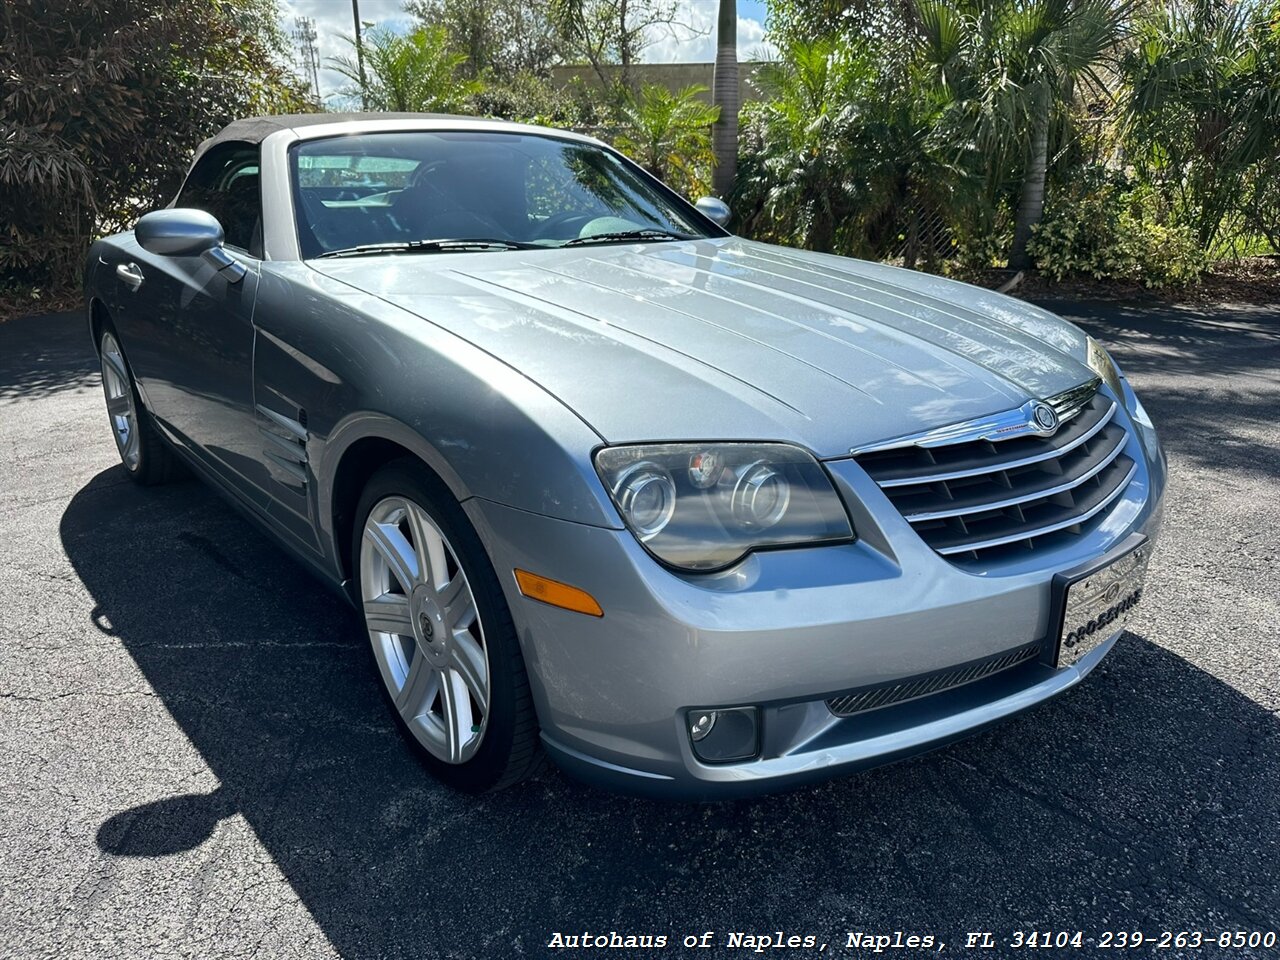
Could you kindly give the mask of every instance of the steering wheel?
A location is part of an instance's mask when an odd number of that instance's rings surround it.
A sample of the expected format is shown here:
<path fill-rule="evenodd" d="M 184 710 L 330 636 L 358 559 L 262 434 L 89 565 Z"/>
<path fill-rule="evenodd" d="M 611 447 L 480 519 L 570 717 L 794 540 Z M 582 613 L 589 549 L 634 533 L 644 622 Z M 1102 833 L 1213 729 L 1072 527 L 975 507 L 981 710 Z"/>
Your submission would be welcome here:
<path fill-rule="evenodd" d="M 558 236 L 554 239 L 567 239 L 578 236 L 581 227 L 596 217 L 592 214 L 584 214 L 576 212 L 562 212 L 553 215 L 539 225 L 537 230 L 535 239 L 552 239 L 552 233 L 557 228 L 577 221 L 569 234 L 563 237 Z"/>

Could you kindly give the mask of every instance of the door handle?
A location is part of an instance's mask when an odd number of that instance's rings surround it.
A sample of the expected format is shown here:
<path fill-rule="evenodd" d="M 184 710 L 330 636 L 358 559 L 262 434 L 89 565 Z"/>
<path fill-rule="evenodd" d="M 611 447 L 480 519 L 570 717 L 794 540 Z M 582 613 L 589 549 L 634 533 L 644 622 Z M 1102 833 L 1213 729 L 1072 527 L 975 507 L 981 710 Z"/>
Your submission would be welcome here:
<path fill-rule="evenodd" d="M 144 277 L 140 269 L 135 262 L 127 264 L 121 264 L 116 267 L 116 273 L 119 279 L 125 282 L 135 293 L 140 287 L 144 281 Z"/>

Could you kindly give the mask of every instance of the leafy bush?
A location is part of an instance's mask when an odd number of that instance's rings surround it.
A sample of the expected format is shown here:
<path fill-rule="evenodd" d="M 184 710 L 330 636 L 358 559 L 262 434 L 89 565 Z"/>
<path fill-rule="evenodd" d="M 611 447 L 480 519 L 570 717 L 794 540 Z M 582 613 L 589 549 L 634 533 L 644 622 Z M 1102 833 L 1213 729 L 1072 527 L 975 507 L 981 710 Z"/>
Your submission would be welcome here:
<path fill-rule="evenodd" d="M 1079 178 L 1074 186 L 1062 185 L 1055 194 L 1055 200 L 1035 232 L 1029 248 L 1040 270 L 1056 280 L 1082 275 L 1098 279 L 1139 281 L 1151 288 L 1197 281 L 1204 269 L 1206 259 L 1190 226 L 1170 221 L 1149 187 L 1133 187 L 1124 177 L 1104 171 L 1093 171 Z"/>
<path fill-rule="evenodd" d="M 298 83 L 281 65 L 281 39 L 274 0 L 136 0 L 127 4 L 102 0 L 6 0 L 0 8 L 0 73 L 6 80 L 0 104 L 0 287 L 64 287 L 76 280 L 87 245 L 96 234 L 125 228 L 142 212 L 166 201 L 176 190 L 195 146 L 235 117 L 306 107 Z"/>
<path fill-rule="evenodd" d="M 957 237 L 949 272 L 962 276 L 1004 266 L 1012 237 L 1012 229 L 1004 224 L 1001 228 L 990 228 L 962 234 Z"/>
<path fill-rule="evenodd" d="M 468 98 L 467 112 L 477 115 L 552 126 L 580 127 L 601 125 L 606 115 L 601 102 L 589 96 L 590 88 L 580 84 L 566 89 L 557 88 L 547 79 L 527 73 L 516 75 L 508 80 L 495 80 L 489 77 L 483 87 Z"/>

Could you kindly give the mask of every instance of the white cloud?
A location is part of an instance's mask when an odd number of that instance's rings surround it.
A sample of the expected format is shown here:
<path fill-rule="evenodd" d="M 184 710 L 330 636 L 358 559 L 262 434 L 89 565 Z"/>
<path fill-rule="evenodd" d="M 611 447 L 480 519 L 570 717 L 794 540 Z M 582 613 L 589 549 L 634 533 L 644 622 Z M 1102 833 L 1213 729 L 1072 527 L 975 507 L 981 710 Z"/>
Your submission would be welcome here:
<path fill-rule="evenodd" d="M 669 27 L 655 28 L 651 33 L 651 45 L 644 51 L 642 59 L 647 62 L 663 63 L 682 62 L 711 62 L 715 60 L 716 32 L 718 0 L 679 0 L 677 10 L 678 23 Z M 738 19 L 737 42 L 739 60 L 758 59 L 774 48 L 764 41 L 764 25 L 757 19 L 740 15 Z"/>
<path fill-rule="evenodd" d="M 340 55 L 352 55 L 352 47 L 342 38 L 352 36 L 354 31 L 353 9 L 350 0 L 281 0 L 280 7 L 283 25 L 286 31 L 291 34 L 295 27 L 295 18 L 302 16 L 312 18 L 315 22 L 319 57 L 321 94 L 327 99 L 350 84 L 340 74 L 326 66 L 328 58 Z M 362 22 L 395 29 L 405 28 L 410 20 L 404 13 L 401 0 L 359 0 L 359 11 Z"/>
<path fill-rule="evenodd" d="M 342 38 L 353 34 L 353 12 L 350 0 L 281 0 L 280 5 L 283 27 L 292 35 L 295 17 L 304 16 L 315 20 L 320 67 L 320 91 L 327 100 L 349 84 L 341 75 L 326 66 L 328 57 L 351 54 L 351 47 Z M 653 30 L 652 44 L 644 51 L 642 59 L 647 62 L 710 62 L 714 60 L 717 0 L 678 0 L 677 19 L 681 25 Z M 394 29 L 404 29 L 410 21 L 404 13 L 401 0 L 359 0 L 360 19 L 364 22 Z M 764 27 L 760 19 L 740 15 L 738 21 L 738 54 L 740 60 L 753 59 L 773 48 L 763 41 Z"/>

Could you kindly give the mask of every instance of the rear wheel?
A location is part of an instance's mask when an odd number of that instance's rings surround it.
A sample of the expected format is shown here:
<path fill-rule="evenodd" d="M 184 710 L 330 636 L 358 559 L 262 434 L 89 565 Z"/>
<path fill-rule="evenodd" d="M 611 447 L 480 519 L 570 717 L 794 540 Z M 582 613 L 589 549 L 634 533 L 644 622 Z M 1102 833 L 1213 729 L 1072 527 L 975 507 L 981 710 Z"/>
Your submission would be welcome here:
<path fill-rule="evenodd" d="M 399 461 L 379 471 L 368 484 L 361 499 L 353 555 L 358 565 L 362 606 L 374 660 L 396 719 L 427 767 L 443 782 L 467 792 L 482 792 L 510 785 L 533 773 L 541 763 L 537 724 L 514 626 L 494 570 L 466 516 L 447 490 L 413 461 Z"/>
<path fill-rule="evenodd" d="M 141 401 L 130 370 L 114 331 L 108 328 L 102 332 L 99 343 L 103 387 L 110 425 L 124 467 L 132 479 L 144 486 L 166 482 L 182 472 L 173 452 L 159 435 Z"/>

